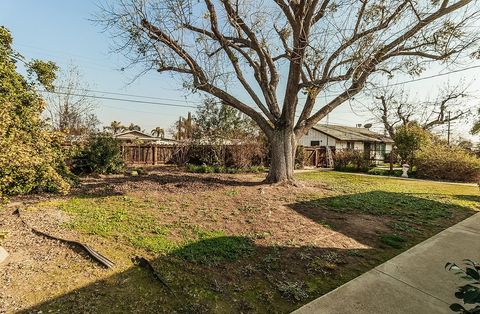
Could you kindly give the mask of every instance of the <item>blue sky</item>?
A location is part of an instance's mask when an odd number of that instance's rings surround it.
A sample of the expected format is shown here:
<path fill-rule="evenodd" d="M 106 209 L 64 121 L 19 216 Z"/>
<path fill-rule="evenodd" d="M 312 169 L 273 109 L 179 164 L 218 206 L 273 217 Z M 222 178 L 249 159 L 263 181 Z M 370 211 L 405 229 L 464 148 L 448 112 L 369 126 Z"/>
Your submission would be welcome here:
<path fill-rule="evenodd" d="M 0 0 L 0 23 L 10 29 L 14 37 L 14 47 L 26 57 L 50 60 L 65 68 L 70 64 L 77 65 L 83 76 L 92 89 L 106 91 L 132 94 L 163 98 L 169 100 L 151 100 L 159 102 L 195 106 L 199 100 L 198 96 L 192 95 L 186 97 L 180 83 L 167 75 L 161 76 L 155 72 L 143 76 L 129 84 L 137 72 L 130 70 L 123 72 L 119 70 L 126 62 L 118 55 L 110 52 L 110 39 L 108 34 L 101 32 L 101 27 L 90 21 L 98 10 L 95 0 Z M 148 131 L 157 126 L 167 129 L 177 120 L 179 115 L 185 115 L 191 109 L 107 100 L 98 100 L 96 114 L 104 125 L 115 119 L 128 125 L 132 121 Z M 475 80 L 479 69 L 405 85 L 412 96 L 418 98 L 435 97 L 437 88 L 449 81 L 454 83 L 462 79 L 470 83 L 472 92 L 477 93 L 480 89 L 480 84 Z M 351 125 L 369 122 L 369 115 L 363 111 L 358 101 L 344 104 L 331 113 L 328 120 L 332 123 Z M 467 136 L 467 125 L 463 123 L 455 126 L 456 135 Z M 422 75 L 432 75 L 448 70 L 436 65 Z M 367 103 L 371 100 L 367 97 L 357 97 L 360 102 Z M 397 81 L 406 81 L 409 77 L 399 77 Z M 381 130 L 380 125 L 375 125 L 375 130 Z M 116 97 L 111 95 L 104 96 Z"/>

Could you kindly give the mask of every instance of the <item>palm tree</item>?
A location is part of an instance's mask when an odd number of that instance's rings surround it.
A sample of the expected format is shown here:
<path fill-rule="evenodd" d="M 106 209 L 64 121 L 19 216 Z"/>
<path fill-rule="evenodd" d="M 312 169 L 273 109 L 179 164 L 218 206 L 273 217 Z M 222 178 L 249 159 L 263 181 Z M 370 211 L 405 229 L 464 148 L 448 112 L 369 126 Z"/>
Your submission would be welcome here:
<path fill-rule="evenodd" d="M 128 130 L 133 131 L 141 131 L 141 127 L 140 126 L 133 123 L 131 123 L 127 128 Z"/>
<path fill-rule="evenodd" d="M 151 133 L 152 135 L 157 137 L 164 138 L 165 134 L 164 129 L 160 127 L 157 127 L 151 131 Z"/>
<path fill-rule="evenodd" d="M 112 121 L 109 126 L 104 127 L 105 130 L 109 130 L 110 131 L 114 134 L 117 134 L 125 130 L 125 127 L 120 123 L 122 122 L 116 121 Z"/>

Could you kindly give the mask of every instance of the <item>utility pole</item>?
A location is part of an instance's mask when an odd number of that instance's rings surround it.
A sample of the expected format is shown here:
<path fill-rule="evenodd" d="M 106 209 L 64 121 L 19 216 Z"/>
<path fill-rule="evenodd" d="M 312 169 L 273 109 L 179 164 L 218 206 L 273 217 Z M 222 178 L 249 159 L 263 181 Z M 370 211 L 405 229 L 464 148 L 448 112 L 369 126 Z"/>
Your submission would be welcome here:
<path fill-rule="evenodd" d="M 450 147 L 450 141 L 451 125 L 451 121 L 450 119 L 451 113 L 452 112 L 448 111 L 448 125 L 447 138 L 447 142 Z"/>

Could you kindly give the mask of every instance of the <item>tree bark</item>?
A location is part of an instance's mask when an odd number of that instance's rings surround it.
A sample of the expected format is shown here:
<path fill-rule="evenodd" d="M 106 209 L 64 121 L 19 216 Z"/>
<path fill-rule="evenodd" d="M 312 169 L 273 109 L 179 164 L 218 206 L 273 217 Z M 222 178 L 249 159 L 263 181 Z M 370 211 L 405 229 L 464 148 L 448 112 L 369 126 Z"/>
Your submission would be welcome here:
<path fill-rule="evenodd" d="M 282 128 L 274 131 L 270 138 L 270 147 L 271 159 L 269 171 L 266 180 L 267 183 L 285 183 L 289 184 L 294 183 L 293 173 L 295 162 L 295 156 L 297 141 L 293 130 L 286 128 Z"/>

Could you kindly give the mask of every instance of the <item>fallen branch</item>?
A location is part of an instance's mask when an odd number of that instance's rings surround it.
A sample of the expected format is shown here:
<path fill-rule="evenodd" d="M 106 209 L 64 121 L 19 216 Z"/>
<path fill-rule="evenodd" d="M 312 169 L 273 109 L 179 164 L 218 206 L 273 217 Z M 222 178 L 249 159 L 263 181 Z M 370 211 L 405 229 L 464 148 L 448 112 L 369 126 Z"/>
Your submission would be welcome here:
<path fill-rule="evenodd" d="M 152 273 L 153 277 L 157 280 L 171 292 L 172 292 L 172 290 L 165 281 L 160 274 L 156 271 L 152 265 L 146 258 L 139 256 L 134 256 L 136 257 L 132 257 L 132 261 L 134 264 L 146 269 L 151 273 Z"/>
<path fill-rule="evenodd" d="M 56 240 L 65 243 L 71 247 L 75 247 L 80 249 L 87 253 L 90 257 L 102 265 L 108 268 L 112 268 L 114 265 L 114 263 L 106 257 L 102 255 L 88 245 L 75 241 L 61 238 L 57 237 L 51 235 L 36 229 L 30 226 L 25 222 L 21 216 L 21 209 L 17 208 L 13 213 L 18 216 L 24 225 L 28 227 L 32 232 L 36 234 L 52 240 Z"/>

